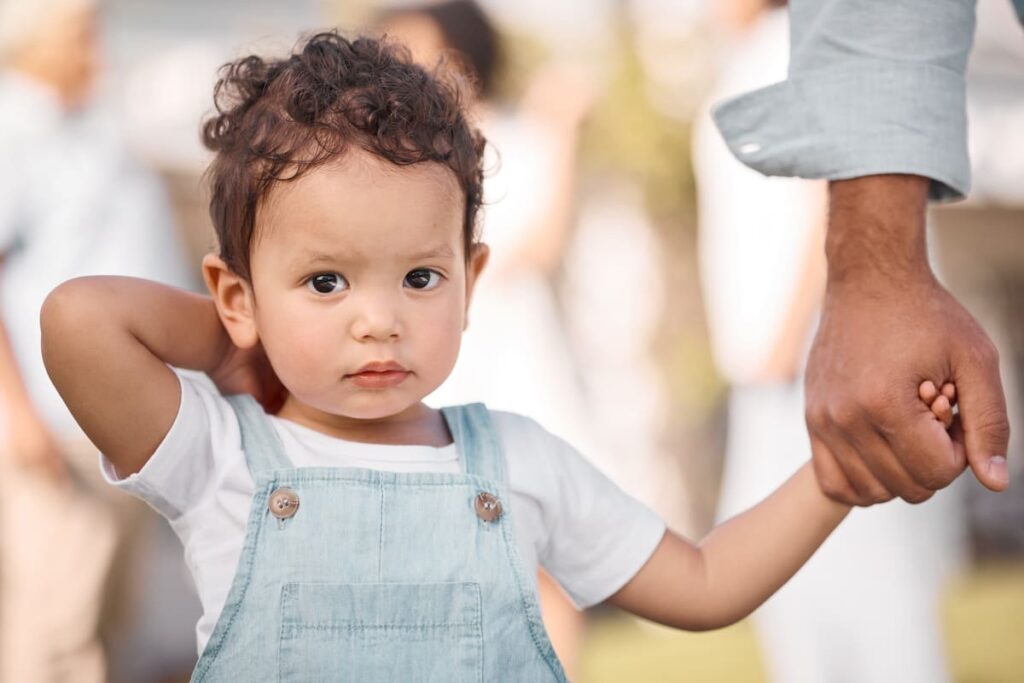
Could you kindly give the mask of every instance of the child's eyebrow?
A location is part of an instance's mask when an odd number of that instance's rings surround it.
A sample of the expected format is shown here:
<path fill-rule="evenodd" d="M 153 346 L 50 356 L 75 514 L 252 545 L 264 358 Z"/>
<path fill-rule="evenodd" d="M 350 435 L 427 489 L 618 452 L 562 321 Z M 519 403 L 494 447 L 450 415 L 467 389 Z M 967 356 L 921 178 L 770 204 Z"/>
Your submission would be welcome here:
<path fill-rule="evenodd" d="M 339 254 L 333 254 L 317 251 L 304 251 L 296 261 L 306 265 L 315 265 L 321 263 L 325 263 L 329 264 L 341 260 L 342 256 Z"/>
<path fill-rule="evenodd" d="M 454 258 L 454 253 L 451 247 L 447 244 L 443 244 L 427 250 L 410 255 L 410 260 L 423 260 L 433 258 Z"/>
<path fill-rule="evenodd" d="M 330 253 L 323 251 L 305 250 L 299 255 L 297 262 L 305 266 L 321 264 L 331 264 L 353 258 L 360 258 L 361 254 L 352 251 L 345 253 Z M 455 254 L 450 245 L 442 244 L 409 255 L 407 258 L 412 261 L 427 260 L 435 258 L 454 258 Z"/>

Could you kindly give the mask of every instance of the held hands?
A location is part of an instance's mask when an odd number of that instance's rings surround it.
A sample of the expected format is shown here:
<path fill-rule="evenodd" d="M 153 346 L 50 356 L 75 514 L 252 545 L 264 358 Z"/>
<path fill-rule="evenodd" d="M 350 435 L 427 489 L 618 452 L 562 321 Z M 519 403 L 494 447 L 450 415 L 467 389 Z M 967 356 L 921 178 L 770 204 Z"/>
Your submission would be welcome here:
<path fill-rule="evenodd" d="M 919 503 L 953 481 L 968 464 L 980 482 L 996 492 L 1004 489 L 1008 482 L 1005 455 L 1010 434 L 995 348 L 975 320 L 929 273 L 892 279 L 863 277 L 831 283 L 807 370 L 807 422 L 810 431 L 815 472 L 825 493 L 840 502 L 864 506 L 898 497 Z M 955 383 L 956 391 L 944 385 L 939 394 L 929 378 Z M 959 415 L 954 418 L 951 405 L 959 399 Z"/>
<path fill-rule="evenodd" d="M 935 417 L 949 430 L 955 426 L 959 429 L 959 424 L 955 420 L 954 409 L 956 405 L 956 392 L 954 384 L 946 383 L 939 390 L 931 380 L 922 383 L 919 389 L 919 396 L 930 408 Z"/>

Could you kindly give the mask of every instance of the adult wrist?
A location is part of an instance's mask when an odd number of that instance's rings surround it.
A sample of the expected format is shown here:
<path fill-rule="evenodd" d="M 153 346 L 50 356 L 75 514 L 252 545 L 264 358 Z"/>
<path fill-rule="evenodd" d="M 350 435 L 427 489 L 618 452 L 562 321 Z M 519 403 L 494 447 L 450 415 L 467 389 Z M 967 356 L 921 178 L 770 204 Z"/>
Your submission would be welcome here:
<path fill-rule="evenodd" d="M 832 286 L 872 279 L 884 285 L 896 282 L 916 281 L 933 278 L 928 261 L 925 222 L 929 178 L 909 175 L 878 175 L 830 182 L 829 223 L 825 247 L 828 264 L 828 285 Z"/>

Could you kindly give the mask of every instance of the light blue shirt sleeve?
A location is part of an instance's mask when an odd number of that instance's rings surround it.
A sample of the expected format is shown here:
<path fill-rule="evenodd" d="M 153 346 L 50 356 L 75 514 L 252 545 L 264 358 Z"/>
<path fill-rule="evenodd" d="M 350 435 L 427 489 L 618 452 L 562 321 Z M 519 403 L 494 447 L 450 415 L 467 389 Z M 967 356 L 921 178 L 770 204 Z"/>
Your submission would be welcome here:
<path fill-rule="evenodd" d="M 763 174 L 837 180 L 886 173 L 914 174 L 932 179 L 930 195 L 933 199 L 957 199 L 967 195 L 970 186 L 964 74 L 975 28 L 975 0 L 794 0 L 790 3 L 791 55 L 788 80 L 720 103 L 713 111 L 714 118 L 731 151 L 744 163 Z M 1024 0 L 1014 0 L 1020 10 Z"/>

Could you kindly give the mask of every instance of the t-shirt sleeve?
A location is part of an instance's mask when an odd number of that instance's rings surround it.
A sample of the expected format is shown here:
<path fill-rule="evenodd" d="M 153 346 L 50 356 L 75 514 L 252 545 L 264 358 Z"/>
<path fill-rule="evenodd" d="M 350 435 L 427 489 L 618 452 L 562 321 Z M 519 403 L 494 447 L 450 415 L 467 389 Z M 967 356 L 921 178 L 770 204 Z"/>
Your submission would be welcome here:
<path fill-rule="evenodd" d="M 119 476 L 111 462 L 101 454 L 100 459 L 101 472 L 108 483 L 143 500 L 172 522 L 194 507 L 202 498 L 210 483 L 216 479 L 219 466 L 227 455 L 240 449 L 240 434 L 237 421 L 229 404 L 205 376 L 186 371 L 174 370 L 180 381 L 181 395 L 177 416 L 164 438 L 148 461 L 140 471 L 123 478 Z"/>
<path fill-rule="evenodd" d="M 578 607 L 585 608 L 601 603 L 628 583 L 652 555 L 667 530 L 664 521 L 648 507 L 625 492 L 587 461 L 569 444 L 548 432 L 531 419 L 507 413 L 497 413 L 496 425 L 509 454 L 515 448 L 515 454 L 508 458 L 510 477 L 523 484 L 540 504 L 547 537 L 542 540 L 537 560 L 562 587 Z"/>

